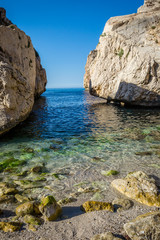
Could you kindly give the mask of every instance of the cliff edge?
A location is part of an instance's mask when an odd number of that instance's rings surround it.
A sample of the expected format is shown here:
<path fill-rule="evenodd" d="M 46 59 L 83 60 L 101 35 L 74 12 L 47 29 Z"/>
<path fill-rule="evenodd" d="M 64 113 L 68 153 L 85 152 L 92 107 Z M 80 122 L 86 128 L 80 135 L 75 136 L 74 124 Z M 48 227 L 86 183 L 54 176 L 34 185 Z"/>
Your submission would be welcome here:
<path fill-rule="evenodd" d="M 84 83 L 84 87 L 89 90 L 91 94 L 114 102 L 122 102 L 129 105 L 148 106 L 160 106 L 160 0 L 150 1 L 152 0 L 145 0 L 144 5 L 138 9 L 138 13 L 124 16 L 110 18 L 107 22 L 98 44 L 95 50 L 91 51 L 88 57 L 85 69 Z"/>
<path fill-rule="evenodd" d="M 15 25 L 13 25 L 11 21 L 6 18 L 6 12 L 4 8 L 0 8 L 0 135 L 5 132 L 9 130 L 15 126 L 19 123 L 27 118 L 31 111 L 34 103 L 35 98 L 39 97 L 45 90 L 45 87 L 47 82 L 46 73 L 44 69 L 42 68 L 39 55 L 33 47 L 30 37 L 29 37 Z"/>

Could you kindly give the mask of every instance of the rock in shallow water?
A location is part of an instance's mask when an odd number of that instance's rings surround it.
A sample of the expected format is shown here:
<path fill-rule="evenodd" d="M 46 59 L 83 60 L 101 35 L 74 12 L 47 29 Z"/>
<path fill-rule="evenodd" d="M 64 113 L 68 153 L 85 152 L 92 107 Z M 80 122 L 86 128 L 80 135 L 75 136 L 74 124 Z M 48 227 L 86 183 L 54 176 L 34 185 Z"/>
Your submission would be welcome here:
<path fill-rule="evenodd" d="M 127 175 L 126 178 L 122 179 L 117 179 L 113 181 L 112 181 L 111 185 L 117 190 L 128 197 L 133 199 L 139 202 L 147 205 L 150 206 L 160 207 L 160 197 L 158 189 L 155 183 L 155 180 L 151 178 L 144 173 L 140 171 L 136 172 L 134 172 Z"/>
<path fill-rule="evenodd" d="M 160 212 L 151 212 L 146 214 L 138 216 L 137 218 L 130 222 L 125 224 L 124 227 L 125 230 L 129 237 L 133 240 L 160 240 Z"/>

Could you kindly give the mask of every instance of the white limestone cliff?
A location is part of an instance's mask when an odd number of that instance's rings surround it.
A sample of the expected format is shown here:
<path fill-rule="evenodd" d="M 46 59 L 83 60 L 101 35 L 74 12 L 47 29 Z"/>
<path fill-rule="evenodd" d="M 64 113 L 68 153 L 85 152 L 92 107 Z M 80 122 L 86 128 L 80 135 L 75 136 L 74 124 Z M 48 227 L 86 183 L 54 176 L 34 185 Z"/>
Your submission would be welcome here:
<path fill-rule="evenodd" d="M 40 59 L 37 55 L 33 47 L 30 37 L 29 37 L 15 25 L 12 24 L 6 17 L 6 13 L 4 9 L 0 7 L 0 135 L 5 132 L 9 130 L 15 126 L 19 123 L 27 118 L 31 111 L 33 106 L 35 97 L 39 96 L 43 92 L 45 91 L 45 87 L 47 82 L 46 74 L 40 63 Z"/>
<path fill-rule="evenodd" d="M 84 78 L 84 87 L 89 90 L 91 94 L 107 99 L 109 101 L 118 102 L 122 102 L 126 104 L 144 106 L 160 106 L 160 1 L 158 0 L 152 1 L 146 0 L 143 6 L 139 8 L 138 13 L 124 16 L 110 18 L 106 24 L 96 49 L 90 52 L 85 69 L 86 70 Z"/>

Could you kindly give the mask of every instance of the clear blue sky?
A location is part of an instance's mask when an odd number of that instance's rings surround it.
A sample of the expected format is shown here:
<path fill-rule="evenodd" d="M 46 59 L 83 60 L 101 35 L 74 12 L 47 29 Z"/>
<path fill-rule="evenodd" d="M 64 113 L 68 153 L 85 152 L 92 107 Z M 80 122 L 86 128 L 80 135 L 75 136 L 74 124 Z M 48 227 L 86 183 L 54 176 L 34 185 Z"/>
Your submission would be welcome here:
<path fill-rule="evenodd" d="M 43 66 L 47 70 L 48 83 L 47 87 L 50 88 L 83 87 L 83 78 L 85 65 L 89 52 L 95 48 L 99 40 L 99 37 L 103 30 L 105 23 L 110 17 L 115 16 L 135 13 L 138 7 L 143 4 L 144 0 L 130 0 L 132 1 L 124 0 L 115 0 L 111 1 L 103 0 L 61 0 L 57 1 L 53 0 L 26 0 L 28 1 L 20 0 L 1 0 L 1 7 L 4 7 L 7 11 L 7 17 L 27 34 L 31 37 L 34 46 L 40 54 Z"/>

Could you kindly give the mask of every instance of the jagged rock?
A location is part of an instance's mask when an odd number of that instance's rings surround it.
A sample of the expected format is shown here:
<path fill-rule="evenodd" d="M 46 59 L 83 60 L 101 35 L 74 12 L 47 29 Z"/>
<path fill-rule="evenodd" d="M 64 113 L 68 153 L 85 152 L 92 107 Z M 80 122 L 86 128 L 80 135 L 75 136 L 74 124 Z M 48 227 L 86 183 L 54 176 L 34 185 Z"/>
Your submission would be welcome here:
<path fill-rule="evenodd" d="M 117 179 L 113 181 L 112 181 L 111 185 L 117 190 L 128 197 L 133 199 L 139 202 L 147 205 L 150 206 L 160 207 L 160 197 L 158 189 L 155 183 L 155 180 L 151 178 L 144 173 L 140 171 L 136 172 L 134 172 L 127 175 L 126 178 L 122 179 Z"/>
<path fill-rule="evenodd" d="M 84 87 L 89 90 L 91 94 L 108 100 L 109 101 L 118 102 L 132 105 L 151 106 L 160 106 L 160 0 L 155 1 L 147 0 L 144 5 L 138 12 L 140 13 L 111 18 L 106 24 L 96 49 L 89 54 L 85 70 L 86 70 L 84 78 Z"/>
<path fill-rule="evenodd" d="M 114 207 L 113 207 L 112 203 L 105 202 L 93 201 L 88 201 L 84 203 L 81 207 L 82 210 L 86 212 L 90 212 L 94 211 L 105 210 L 113 212 L 114 211 Z"/>
<path fill-rule="evenodd" d="M 110 232 L 106 232 L 108 233 L 104 233 L 96 235 L 92 238 L 90 239 L 93 240 L 120 240 L 121 238 L 116 237 Z"/>
<path fill-rule="evenodd" d="M 137 218 L 130 222 L 125 224 L 124 227 L 125 230 L 128 236 L 133 240 L 159 240 L 160 238 L 160 212 L 151 212 L 146 214 L 138 216 Z"/>
<path fill-rule="evenodd" d="M 46 74 L 40 63 L 39 55 L 37 55 L 33 47 L 30 37 L 29 37 L 15 25 L 12 24 L 6 17 L 6 13 L 4 9 L 0 7 L 0 73 L 0 117 L 1 115 L 0 124 L 0 134 L 4 133 L 19 123 L 27 118 L 31 111 L 34 103 L 34 98 L 39 96 L 43 92 L 45 91 L 46 79 Z"/>
<path fill-rule="evenodd" d="M 138 13 L 151 11 L 155 11 L 160 10 L 160 0 L 145 0 L 144 3 L 145 4 L 138 9 Z"/>
<path fill-rule="evenodd" d="M 39 208 L 40 212 L 43 214 L 45 220 L 48 221 L 53 221 L 57 219 L 61 214 L 62 213 L 62 209 L 61 207 L 56 201 L 53 196 L 47 196 L 43 198 L 42 198 L 40 206 L 39 204 Z"/>

